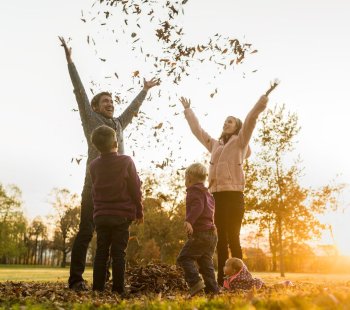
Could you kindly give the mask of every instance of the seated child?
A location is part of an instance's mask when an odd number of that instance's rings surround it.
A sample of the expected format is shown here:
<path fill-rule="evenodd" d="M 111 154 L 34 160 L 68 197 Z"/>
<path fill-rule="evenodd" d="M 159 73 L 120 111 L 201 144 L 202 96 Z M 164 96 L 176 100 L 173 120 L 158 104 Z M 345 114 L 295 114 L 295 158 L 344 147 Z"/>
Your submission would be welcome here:
<path fill-rule="evenodd" d="M 129 235 L 129 226 L 135 218 L 137 224 L 143 222 L 143 207 L 141 201 L 141 183 L 133 161 L 129 156 L 117 154 L 117 143 L 115 130 L 105 125 L 97 128 L 93 131 L 91 138 L 92 142 L 101 154 L 101 155 L 91 162 L 89 167 L 92 183 L 92 192 L 94 207 L 93 214 L 97 235 L 97 248 L 94 261 L 93 274 L 93 290 L 103 291 L 105 286 L 107 265 L 109 254 L 112 259 L 112 269 L 113 281 L 112 290 L 122 295 L 125 295 L 124 279 L 125 275 L 125 251 L 128 243 Z"/>
<path fill-rule="evenodd" d="M 247 266 L 245 265 L 241 259 L 235 258 L 231 258 L 226 261 L 224 268 L 224 272 L 225 276 L 224 281 L 224 289 L 229 291 L 244 290 L 249 290 L 254 287 L 257 289 L 267 287 L 263 281 L 258 278 L 254 278 L 248 270 Z M 292 282 L 288 280 L 272 285 L 276 288 L 281 288 L 290 286 L 294 286 Z"/>
<path fill-rule="evenodd" d="M 193 296 L 198 293 L 204 288 L 206 293 L 211 293 L 215 294 L 219 292 L 219 288 L 215 278 L 215 274 L 213 262 L 213 256 L 217 242 L 217 234 L 214 219 L 215 202 L 213 197 L 203 183 L 205 182 L 207 173 L 205 166 L 199 163 L 191 164 L 186 170 L 185 175 L 185 184 L 187 188 L 186 203 L 186 220 L 184 225 L 188 235 L 188 239 L 181 251 L 177 259 L 177 263 L 183 268 L 185 275 L 185 279 L 190 289 L 190 295 Z M 204 284 L 200 277 L 199 273 L 203 276 Z M 198 271 L 196 263 L 199 265 Z"/>
<path fill-rule="evenodd" d="M 246 266 L 241 259 L 235 258 L 230 258 L 225 261 L 224 272 L 225 277 L 224 280 L 224 287 L 226 290 L 233 291 L 240 289 L 243 290 L 249 290 L 254 287 L 257 289 L 259 289 L 265 286 L 264 282 L 260 279 L 252 277 Z"/>

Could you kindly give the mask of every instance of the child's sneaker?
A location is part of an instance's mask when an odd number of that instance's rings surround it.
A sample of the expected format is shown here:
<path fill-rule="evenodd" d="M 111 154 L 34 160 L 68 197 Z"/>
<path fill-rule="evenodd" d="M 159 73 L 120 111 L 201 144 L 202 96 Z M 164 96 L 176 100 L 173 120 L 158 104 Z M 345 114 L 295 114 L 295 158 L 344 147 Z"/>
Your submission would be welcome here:
<path fill-rule="evenodd" d="M 191 287 L 190 288 L 190 293 L 191 297 L 195 295 L 200 292 L 200 291 L 204 289 L 205 285 L 203 281 L 201 280 L 199 280 L 196 284 Z"/>

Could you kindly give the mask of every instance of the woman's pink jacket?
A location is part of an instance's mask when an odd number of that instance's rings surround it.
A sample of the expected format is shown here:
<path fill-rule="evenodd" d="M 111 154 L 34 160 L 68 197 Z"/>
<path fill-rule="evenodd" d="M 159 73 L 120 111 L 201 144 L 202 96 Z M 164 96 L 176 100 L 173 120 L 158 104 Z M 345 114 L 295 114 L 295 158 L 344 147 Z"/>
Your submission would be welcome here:
<path fill-rule="evenodd" d="M 225 145 L 220 141 L 211 137 L 206 131 L 202 129 L 192 109 L 188 108 L 184 110 L 185 117 L 190 127 L 192 132 L 197 138 L 207 149 L 211 153 L 211 157 L 209 171 L 209 175 L 208 179 L 210 192 L 235 191 L 244 191 L 245 179 L 243 169 L 243 161 L 250 156 L 249 142 L 256 124 L 257 119 L 259 115 L 266 107 L 266 101 L 262 96 L 247 116 L 238 135 L 233 135 Z"/>

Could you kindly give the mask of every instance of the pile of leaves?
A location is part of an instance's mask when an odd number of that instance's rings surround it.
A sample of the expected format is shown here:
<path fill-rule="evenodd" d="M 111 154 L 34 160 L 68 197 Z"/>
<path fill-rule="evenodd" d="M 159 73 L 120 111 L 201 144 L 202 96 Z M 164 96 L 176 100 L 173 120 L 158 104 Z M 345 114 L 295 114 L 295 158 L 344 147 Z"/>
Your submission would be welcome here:
<path fill-rule="evenodd" d="M 171 266 L 164 264 L 149 264 L 144 267 L 134 267 L 130 268 L 127 272 L 127 287 L 129 287 L 130 293 L 139 293 L 144 294 L 155 293 L 159 294 L 160 293 L 165 294 L 172 293 L 170 294 L 185 292 L 187 288 L 184 278 L 183 271 L 175 265 Z"/>

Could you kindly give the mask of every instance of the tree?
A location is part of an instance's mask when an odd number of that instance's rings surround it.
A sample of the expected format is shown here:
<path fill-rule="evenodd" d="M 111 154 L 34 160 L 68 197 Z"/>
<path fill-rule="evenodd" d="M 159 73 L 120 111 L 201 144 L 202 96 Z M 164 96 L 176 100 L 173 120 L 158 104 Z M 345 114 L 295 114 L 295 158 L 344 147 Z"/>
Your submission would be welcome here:
<path fill-rule="evenodd" d="M 174 263 L 186 237 L 183 225 L 185 218 L 185 210 L 184 197 L 185 191 L 183 179 L 179 170 L 175 173 L 173 173 L 168 182 L 161 183 L 157 181 L 166 178 L 157 177 L 153 174 L 148 175 L 143 184 L 144 202 L 143 200 L 145 221 L 143 225 L 138 226 L 132 225 L 130 229 L 130 237 L 127 252 L 127 260 L 129 264 L 135 264 L 149 260 L 157 257 L 159 252 L 159 258 L 162 262 L 169 263 Z M 150 255 L 150 248 L 154 249 L 154 256 Z"/>
<path fill-rule="evenodd" d="M 325 212 L 330 209 L 336 208 L 337 204 L 336 196 L 343 186 L 333 186 L 329 185 L 317 190 L 302 187 L 299 183 L 303 170 L 300 166 L 299 158 L 291 164 L 287 165 L 288 156 L 294 149 L 294 140 L 300 129 L 298 125 L 298 118 L 296 114 L 286 113 L 284 105 L 268 110 L 261 119 L 262 126 L 258 131 L 258 137 L 256 141 L 260 148 L 255 162 L 246 164 L 246 170 L 247 184 L 246 193 L 249 216 L 248 222 L 258 223 L 260 231 L 268 230 L 270 249 L 273 259 L 273 270 L 277 269 L 277 252 L 279 256 L 279 268 L 282 277 L 285 272 L 285 264 L 284 260 L 286 244 L 288 245 L 292 256 L 295 246 L 320 235 L 325 226 L 318 220 L 317 215 Z"/>
<path fill-rule="evenodd" d="M 11 259 L 17 258 L 25 253 L 25 245 L 24 240 L 27 223 L 22 211 L 21 192 L 17 186 L 11 185 L 5 188 L 0 182 L 0 258 L 2 263 L 9 263 Z"/>
<path fill-rule="evenodd" d="M 52 195 L 55 198 L 52 204 L 57 214 L 54 216 L 56 224 L 56 228 L 54 234 L 53 247 L 58 250 L 62 252 L 62 256 L 61 267 L 66 267 L 66 261 L 67 255 L 71 252 L 73 240 L 78 230 L 79 225 L 80 205 L 79 196 L 76 194 L 71 194 L 68 189 L 57 189 L 57 188 L 53 190 Z"/>
<path fill-rule="evenodd" d="M 40 217 L 36 217 L 32 222 L 27 231 L 28 238 L 29 244 L 28 249 L 28 253 L 30 252 L 30 248 L 32 248 L 32 253 L 34 257 L 33 263 L 36 264 L 38 263 L 38 255 L 39 257 L 39 263 L 42 264 L 42 257 L 44 248 L 43 246 L 47 238 L 47 228 Z M 32 244 L 32 247 L 30 247 L 30 244 Z M 34 240 L 31 239 L 34 238 Z"/>

